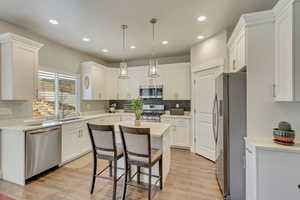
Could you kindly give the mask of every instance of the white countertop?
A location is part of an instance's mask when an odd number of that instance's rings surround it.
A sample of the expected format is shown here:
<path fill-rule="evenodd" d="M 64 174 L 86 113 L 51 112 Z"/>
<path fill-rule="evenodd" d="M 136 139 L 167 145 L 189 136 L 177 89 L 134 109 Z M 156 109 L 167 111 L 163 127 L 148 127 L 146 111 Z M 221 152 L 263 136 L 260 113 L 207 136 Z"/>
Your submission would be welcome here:
<path fill-rule="evenodd" d="M 115 131 L 118 132 L 119 132 L 119 125 L 128 127 L 139 128 L 150 128 L 150 132 L 151 136 L 157 137 L 161 137 L 165 132 L 166 134 L 167 129 L 171 126 L 170 124 L 154 122 L 143 122 L 142 120 L 141 126 L 137 127 L 133 124 L 135 123 L 131 121 L 124 121 L 115 124 Z"/>
<path fill-rule="evenodd" d="M 293 152 L 300 153 L 300 143 L 296 141 L 294 146 L 288 146 L 277 144 L 272 141 L 272 139 L 269 140 L 265 139 L 256 139 L 247 137 L 245 140 L 251 143 L 251 144 L 255 146 L 255 148 L 263 150 L 278 151 Z"/>
<path fill-rule="evenodd" d="M 1 126 L 0 129 L 3 130 L 8 130 L 23 131 L 23 132 L 37 129 L 63 125 L 64 124 L 69 124 L 84 121 L 95 119 L 103 117 L 116 116 L 134 116 L 134 114 L 132 113 L 101 113 L 103 114 L 87 115 L 80 116 L 80 119 L 73 120 L 69 121 L 65 121 L 61 122 L 57 121 L 45 121 L 43 124 L 35 126 L 24 125 L 23 123 L 20 123 L 7 126 Z"/>

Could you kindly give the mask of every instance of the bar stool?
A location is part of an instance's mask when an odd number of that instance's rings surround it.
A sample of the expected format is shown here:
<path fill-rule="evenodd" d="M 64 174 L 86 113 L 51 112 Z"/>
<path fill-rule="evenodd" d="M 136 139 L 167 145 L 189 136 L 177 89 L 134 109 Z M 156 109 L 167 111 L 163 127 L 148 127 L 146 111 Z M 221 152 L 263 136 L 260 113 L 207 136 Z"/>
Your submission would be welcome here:
<path fill-rule="evenodd" d="M 100 175 L 109 168 L 109 175 L 112 176 L 112 163 L 114 164 L 113 169 L 113 175 L 112 179 L 113 183 L 113 200 L 115 200 L 116 196 L 117 182 L 121 179 L 124 174 L 117 178 L 117 161 L 123 157 L 123 153 L 122 149 L 117 147 L 116 142 L 116 138 L 114 129 L 114 125 L 96 125 L 87 123 L 93 150 L 93 172 L 91 188 L 90 193 L 92 194 L 94 190 L 96 178 L 101 178 L 111 180 L 110 178 L 106 177 Z M 107 160 L 110 164 L 97 174 L 97 159 Z"/>
<path fill-rule="evenodd" d="M 127 185 L 133 186 L 137 187 L 137 186 L 130 184 L 130 180 L 137 175 L 137 179 L 138 185 L 140 182 L 140 174 L 148 175 L 148 200 L 151 200 L 152 196 L 152 189 L 151 178 L 154 177 L 158 179 L 154 185 L 155 187 L 159 181 L 160 185 L 160 189 L 162 189 L 162 183 L 163 179 L 162 168 L 163 161 L 162 160 L 162 154 L 161 150 L 151 148 L 151 144 L 150 129 L 148 128 L 133 128 L 129 127 L 119 126 L 120 130 L 123 147 L 125 166 L 125 172 L 123 190 L 122 199 L 125 200 L 126 195 Z M 152 167 L 159 161 L 159 176 L 152 175 Z M 137 166 L 137 171 L 131 178 L 130 176 L 128 181 L 128 176 L 131 165 Z M 141 173 L 141 167 L 148 168 L 149 173 Z M 142 187 L 138 188 L 146 189 Z"/>

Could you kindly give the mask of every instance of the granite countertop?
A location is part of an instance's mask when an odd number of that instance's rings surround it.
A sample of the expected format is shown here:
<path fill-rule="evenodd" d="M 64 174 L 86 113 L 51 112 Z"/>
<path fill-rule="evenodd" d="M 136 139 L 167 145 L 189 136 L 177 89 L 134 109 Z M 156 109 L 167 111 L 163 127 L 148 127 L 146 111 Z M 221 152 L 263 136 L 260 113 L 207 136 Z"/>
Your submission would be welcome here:
<path fill-rule="evenodd" d="M 287 146 L 274 143 L 271 137 L 268 141 L 268 139 L 258 139 L 247 137 L 244 139 L 251 144 L 255 146 L 256 149 L 266 150 L 273 151 L 280 151 L 289 152 L 300 153 L 300 144 L 299 142 L 295 142 L 295 145 L 291 146 Z"/>
<path fill-rule="evenodd" d="M 175 115 L 165 114 L 160 116 L 162 117 L 160 118 L 178 118 L 181 119 L 179 118 L 184 119 L 190 119 L 193 117 L 189 114 L 179 115 Z"/>
<path fill-rule="evenodd" d="M 3 130 L 7 130 L 24 131 L 22 132 L 38 129 L 45 128 L 67 124 L 90 120 L 99 118 L 113 116 L 132 116 L 135 114 L 131 113 L 126 113 L 121 112 L 117 113 L 105 113 L 90 115 L 86 115 L 80 116 L 80 118 L 75 120 L 67 121 L 54 121 L 56 120 L 49 121 L 45 121 L 43 124 L 34 126 L 25 125 L 24 123 L 19 123 L 7 126 L 1 126 L 0 129 Z"/>

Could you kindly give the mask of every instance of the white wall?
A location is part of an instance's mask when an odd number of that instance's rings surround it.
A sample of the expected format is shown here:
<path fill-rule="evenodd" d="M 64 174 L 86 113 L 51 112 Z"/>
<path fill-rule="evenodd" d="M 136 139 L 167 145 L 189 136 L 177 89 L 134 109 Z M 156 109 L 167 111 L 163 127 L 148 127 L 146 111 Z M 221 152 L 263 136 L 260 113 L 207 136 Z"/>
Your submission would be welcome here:
<path fill-rule="evenodd" d="M 28 31 L 22 28 L 5 22 L 0 20 L 0 34 L 9 32 L 17 34 L 39 42 L 44 44 L 44 47 L 41 48 L 39 56 L 39 62 L 41 67 L 49 69 L 55 71 L 64 72 L 74 74 L 80 73 L 79 72 L 80 63 L 86 61 L 94 61 L 103 64 L 107 64 L 107 63 L 97 58 L 88 55 L 79 51 L 66 47 L 35 34 Z M 31 117 L 31 101 L 12 101 L 0 101 L 0 108 L 9 108 L 13 114 L 5 115 L 0 115 L 0 120 L 6 119 Z M 96 109 L 102 110 L 105 106 L 105 102 L 100 101 L 98 102 L 87 102 L 91 105 L 87 107 L 86 102 L 81 102 L 82 111 L 88 111 L 91 109 L 95 110 Z"/>
<path fill-rule="evenodd" d="M 274 77 L 275 61 L 274 57 L 275 53 L 275 48 L 274 24 L 270 24 L 266 25 L 261 25 L 249 28 L 248 37 L 249 38 L 248 42 L 249 48 L 253 51 L 248 51 L 247 84 L 248 84 L 247 95 L 247 133 L 249 137 L 267 139 L 272 140 L 272 129 L 277 126 L 278 122 L 283 121 L 287 121 L 291 123 L 295 131 L 296 129 L 296 140 L 300 141 L 300 103 L 278 103 L 273 101 L 272 94 L 272 85 L 274 82 Z"/>
<path fill-rule="evenodd" d="M 227 35 L 226 31 L 224 31 L 206 40 L 195 45 L 191 48 L 191 66 L 194 67 L 211 62 L 213 60 L 227 57 Z"/>

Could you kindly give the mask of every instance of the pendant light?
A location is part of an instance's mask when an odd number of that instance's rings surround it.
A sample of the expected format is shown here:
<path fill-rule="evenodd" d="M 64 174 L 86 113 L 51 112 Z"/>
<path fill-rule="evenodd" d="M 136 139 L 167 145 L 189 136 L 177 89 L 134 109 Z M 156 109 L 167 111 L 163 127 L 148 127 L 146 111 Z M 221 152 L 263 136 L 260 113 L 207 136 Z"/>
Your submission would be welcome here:
<path fill-rule="evenodd" d="M 123 35 L 123 49 L 122 62 L 120 64 L 120 70 L 119 79 L 127 79 L 129 78 L 128 73 L 128 68 L 126 60 L 126 31 L 128 28 L 128 26 L 126 25 L 122 25 L 121 27 Z"/>
<path fill-rule="evenodd" d="M 152 25 L 152 38 L 153 42 L 152 47 L 152 51 L 151 58 L 149 59 L 148 76 L 148 77 L 153 78 L 158 78 L 159 76 L 158 72 L 157 71 L 158 60 L 156 59 L 155 54 L 155 24 L 157 23 L 157 19 L 154 18 L 150 20 L 150 22 Z"/>

